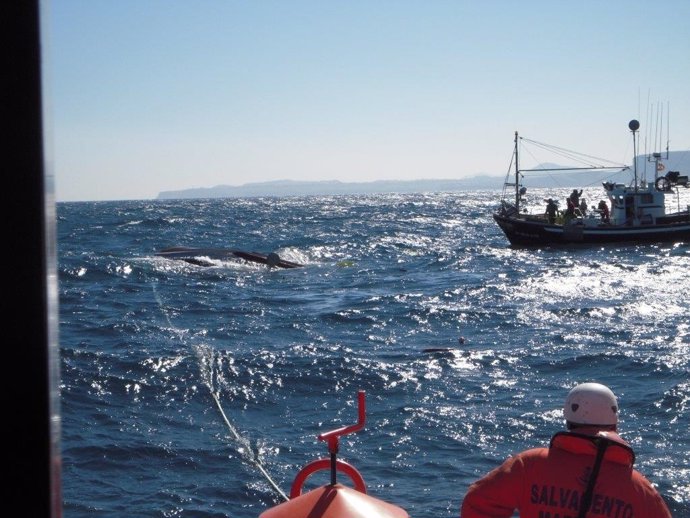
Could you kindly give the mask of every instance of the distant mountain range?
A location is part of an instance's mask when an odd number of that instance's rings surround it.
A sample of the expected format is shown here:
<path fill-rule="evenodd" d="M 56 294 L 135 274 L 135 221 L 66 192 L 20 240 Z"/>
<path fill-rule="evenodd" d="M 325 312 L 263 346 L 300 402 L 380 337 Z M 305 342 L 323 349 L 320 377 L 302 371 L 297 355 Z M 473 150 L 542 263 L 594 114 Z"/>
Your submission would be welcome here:
<path fill-rule="evenodd" d="M 327 195 L 394 193 L 448 192 L 474 190 L 493 190 L 502 188 L 505 176 L 480 175 L 468 178 L 415 180 L 410 181 L 386 180 L 366 182 L 316 181 L 302 181 L 284 180 L 244 184 L 239 186 L 221 185 L 205 188 L 193 188 L 181 190 L 160 192 L 157 199 L 165 200 L 174 199 L 220 198 Z M 569 170 L 540 172 L 539 170 L 566 167 L 544 163 L 531 172 L 525 172 L 526 182 L 531 188 L 550 187 L 581 187 L 611 180 L 619 182 L 626 182 L 631 178 L 632 172 L 627 172 L 612 178 L 612 171 L 581 171 Z M 665 171 L 679 169 L 684 174 L 688 174 L 690 167 L 690 151 L 671 152 Z M 646 157 L 638 157 L 638 171 L 647 170 L 647 176 L 650 181 L 654 178 L 653 166 L 646 162 Z"/>
<path fill-rule="evenodd" d="M 161 191 L 157 199 L 218 198 L 276 196 L 341 195 L 352 194 L 440 192 L 483 189 L 496 189 L 502 186 L 504 177 L 481 176 L 472 178 L 453 180 L 425 180 L 403 181 L 390 180 L 366 182 L 318 181 L 301 181 L 285 180 L 246 184 L 238 186 L 219 185 L 214 187 L 204 188 L 194 188 L 176 191 Z"/>

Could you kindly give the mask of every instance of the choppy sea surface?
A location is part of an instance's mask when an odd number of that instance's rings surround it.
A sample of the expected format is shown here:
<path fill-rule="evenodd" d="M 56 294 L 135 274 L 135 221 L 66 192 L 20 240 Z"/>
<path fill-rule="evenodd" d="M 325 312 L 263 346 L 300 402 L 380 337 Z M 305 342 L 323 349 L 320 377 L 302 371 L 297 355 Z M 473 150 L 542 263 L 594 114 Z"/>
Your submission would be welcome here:
<path fill-rule="evenodd" d="M 567 391 L 578 382 L 595 380 L 609 385 L 620 398 L 622 435 L 636 449 L 636 468 L 656 484 L 675 517 L 690 517 L 690 244 L 658 244 L 525 250 L 513 249 L 490 217 L 498 195 L 495 191 L 435 194 L 73 203 L 58 203 L 62 442 L 64 516 L 69 518 L 101 516 L 254 518 L 283 500 L 268 479 L 287 493 L 299 468 L 328 453 L 317 434 L 357 421 L 357 391 L 366 391 L 366 429 L 341 439 L 339 457 L 359 468 L 371 495 L 404 508 L 414 518 L 456 516 L 468 485 L 516 451 L 545 444 L 563 425 L 561 406 Z M 305 267 L 286 271 L 231 259 L 205 267 L 157 257 L 155 251 L 177 245 L 274 252 Z M 328 482 L 326 473 L 311 477 L 311 488 Z"/>

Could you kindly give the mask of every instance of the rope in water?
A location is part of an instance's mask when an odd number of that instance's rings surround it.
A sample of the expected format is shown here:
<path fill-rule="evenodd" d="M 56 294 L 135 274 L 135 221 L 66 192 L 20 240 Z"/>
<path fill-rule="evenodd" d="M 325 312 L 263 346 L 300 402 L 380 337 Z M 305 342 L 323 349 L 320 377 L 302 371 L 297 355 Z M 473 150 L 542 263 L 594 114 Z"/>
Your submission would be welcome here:
<path fill-rule="evenodd" d="M 280 488 L 267 471 L 256 454 L 248 448 L 248 455 L 245 456 L 246 460 L 256 467 L 268 483 L 273 491 L 285 501 L 290 499 Z M 222 418 L 233 437 L 235 441 L 241 443 L 245 442 L 249 445 L 248 441 L 242 438 L 230 421 L 227 416 L 216 393 L 213 389 L 211 380 L 207 380 L 206 384 L 213 399 L 220 413 Z M 152 285 L 154 296 L 167 322 L 171 328 L 174 328 L 169 316 L 157 291 L 155 284 Z"/>
<path fill-rule="evenodd" d="M 288 501 L 289 497 L 283 492 L 269 474 L 257 456 L 252 452 L 249 453 L 251 454 L 247 456 L 247 460 L 259 470 L 271 487 L 284 501 Z M 242 438 L 227 417 L 224 411 L 217 395 L 211 390 L 211 394 L 227 427 L 230 431 L 236 441 L 242 442 Z"/>

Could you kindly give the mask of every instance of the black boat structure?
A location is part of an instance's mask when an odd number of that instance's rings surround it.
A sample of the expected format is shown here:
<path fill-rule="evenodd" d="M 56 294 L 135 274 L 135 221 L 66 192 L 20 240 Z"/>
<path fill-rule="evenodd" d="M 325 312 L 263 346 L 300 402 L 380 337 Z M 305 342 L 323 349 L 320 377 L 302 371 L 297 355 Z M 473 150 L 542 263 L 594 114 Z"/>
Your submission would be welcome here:
<path fill-rule="evenodd" d="M 298 263 L 285 260 L 280 257 L 277 253 L 273 252 L 268 254 L 234 249 L 218 248 L 197 248 L 191 247 L 177 246 L 163 249 L 156 253 L 156 256 L 170 259 L 179 260 L 198 266 L 215 266 L 214 260 L 225 260 L 233 258 L 238 258 L 248 262 L 264 264 L 270 267 L 274 267 L 288 269 L 301 267 L 304 265 Z"/>
<path fill-rule="evenodd" d="M 688 176 L 678 171 L 665 172 L 668 153 L 653 152 L 646 157 L 654 172 L 654 181 L 647 181 L 646 174 L 638 174 L 637 151 L 634 152 L 634 166 L 616 165 L 560 168 L 520 169 L 518 153 L 522 139 L 515 131 L 515 145 L 511 165 L 505 182 L 500 207 L 492 216 L 513 246 L 552 246 L 576 244 L 590 244 L 656 242 L 679 242 L 690 243 L 690 205 L 681 206 L 679 188 L 688 188 Z M 577 169 L 603 172 L 612 170 L 633 172 L 632 181 L 628 184 L 602 181 L 603 193 L 608 203 L 603 200 L 591 210 L 577 206 L 578 191 L 566 201 L 567 207 L 558 211 L 552 199 L 544 200 L 552 208 L 540 213 L 529 213 L 526 207 L 527 188 L 522 182 L 532 173 L 543 173 L 547 171 L 573 171 Z M 631 120 L 628 125 L 633 137 L 633 149 L 637 149 L 639 124 L 638 120 Z M 676 210 L 667 210 L 666 197 L 674 195 L 677 200 Z"/>

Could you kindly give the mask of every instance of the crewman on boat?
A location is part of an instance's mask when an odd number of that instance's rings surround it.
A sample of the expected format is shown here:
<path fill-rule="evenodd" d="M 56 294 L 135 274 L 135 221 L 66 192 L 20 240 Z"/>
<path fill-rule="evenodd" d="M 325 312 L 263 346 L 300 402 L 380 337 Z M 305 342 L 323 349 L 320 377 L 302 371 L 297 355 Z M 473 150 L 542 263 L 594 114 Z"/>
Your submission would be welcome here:
<path fill-rule="evenodd" d="M 565 199 L 567 200 L 566 201 L 567 207 L 564 216 L 564 220 L 566 223 L 572 219 L 576 217 L 575 210 L 576 206 L 573 202 L 572 196 Z"/>
<path fill-rule="evenodd" d="M 610 216 L 609 209 L 607 204 L 604 200 L 600 200 L 599 204 L 598 205 L 598 210 L 600 214 L 602 223 L 610 223 Z"/>
<path fill-rule="evenodd" d="M 583 192 L 583 190 L 578 191 L 577 189 L 573 189 L 573 190 L 570 196 L 570 200 L 571 200 L 574 207 L 577 208 L 580 206 L 579 199 Z"/>
<path fill-rule="evenodd" d="M 548 448 L 538 448 L 527 450 L 507 459 L 504 463 L 471 485 L 462 503 L 461 518 L 510 518 L 517 509 L 522 516 L 564 517 L 605 516 L 670 518 L 671 514 L 663 499 L 651 483 L 633 467 L 635 456 L 631 447 L 617 434 L 618 404 L 615 396 L 609 388 L 599 383 L 582 383 L 573 388 L 567 396 L 564 407 L 567 430 L 555 433 Z"/>
<path fill-rule="evenodd" d="M 548 222 L 551 224 L 555 223 L 558 207 L 557 203 L 551 198 L 548 198 L 546 207 L 545 214 L 548 218 Z"/>

